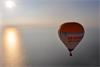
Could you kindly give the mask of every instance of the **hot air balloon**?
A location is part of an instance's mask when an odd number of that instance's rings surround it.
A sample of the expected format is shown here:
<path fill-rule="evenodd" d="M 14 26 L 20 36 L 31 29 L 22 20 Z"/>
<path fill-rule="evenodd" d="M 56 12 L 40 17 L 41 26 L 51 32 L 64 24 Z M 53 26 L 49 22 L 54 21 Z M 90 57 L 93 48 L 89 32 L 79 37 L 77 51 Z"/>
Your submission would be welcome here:
<path fill-rule="evenodd" d="M 72 56 L 72 52 L 82 39 L 84 35 L 85 32 L 83 26 L 80 24 L 76 22 L 69 22 L 62 24 L 59 29 L 58 32 L 60 39 L 64 44 L 66 47 L 66 49 L 67 47 L 70 53 L 70 56 Z"/>

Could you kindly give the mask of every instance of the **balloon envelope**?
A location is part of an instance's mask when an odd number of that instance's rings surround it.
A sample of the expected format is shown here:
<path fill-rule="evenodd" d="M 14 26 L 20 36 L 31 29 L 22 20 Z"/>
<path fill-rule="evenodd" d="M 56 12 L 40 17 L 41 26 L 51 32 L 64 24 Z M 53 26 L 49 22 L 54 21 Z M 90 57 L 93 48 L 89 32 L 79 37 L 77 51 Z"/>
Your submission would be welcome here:
<path fill-rule="evenodd" d="M 71 53 L 82 39 L 84 35 L 84 31 L 85 33 L 83 26 L 81 24 L 74 22 L 68 22 L 63 24 L 62 24 L 60 28 L 59 29 L 58 33 L 61 40 L 63 42 L 70 52 L 70 56 L 72 56 L 72 53 Z"/>

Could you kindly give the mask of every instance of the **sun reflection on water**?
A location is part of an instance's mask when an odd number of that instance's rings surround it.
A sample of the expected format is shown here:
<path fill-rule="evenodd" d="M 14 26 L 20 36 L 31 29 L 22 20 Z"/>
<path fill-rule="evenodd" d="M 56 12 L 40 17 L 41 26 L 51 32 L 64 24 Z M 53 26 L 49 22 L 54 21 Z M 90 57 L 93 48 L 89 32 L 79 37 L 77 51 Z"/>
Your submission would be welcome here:
<path fill-rule="evenodd" d="M 19 32 L 16 28 L 12 27 L 9 27 L 4 29 L 3 38 L 4 47 L 5 57 L 5 67 L 23 67 L 24 61 L 23 60 L 24 54 L 23 56 L 22 49 L 20 39 Z"/>

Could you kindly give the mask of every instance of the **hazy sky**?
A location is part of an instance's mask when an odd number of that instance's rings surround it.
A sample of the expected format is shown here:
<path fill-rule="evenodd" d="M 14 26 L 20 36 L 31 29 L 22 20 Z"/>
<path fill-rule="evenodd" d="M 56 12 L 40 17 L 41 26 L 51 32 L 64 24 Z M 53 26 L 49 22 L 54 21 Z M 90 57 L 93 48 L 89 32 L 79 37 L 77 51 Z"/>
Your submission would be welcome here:
<path fill-rule="evenodd" d="M 44 25 L 47 26 L 54 26 L 55 24 L 59 25 L 57 24 L 68 21 L 78 21 L 83 24 L 89 26 L 94 26 L 98 25 L 93 23 L 98 20 L 94 18 L 98 17 L 97 16 L 99 11 L 98 12 L 99 4 L 99 0 L 12 0 L 15 2 L 16 6 L 16 7 L 10 9 L 5 7 L 5 5 L 3 4 L 2 8 L 2 20 L 4 24 L 32 24 L 36 26 Z M 5 0 L 3 0 L 3 2 L 4 3 L 4 1 L 7 1 Z M 90 21 L 91 23 L 91 24 L 89 23 Z M 88 23 L 90 24 L 87 24 Z"/>
<path fill-rule="evenodd" d="M 24 50 L 25 55 L 26 65 L 32 66 L 37 65 L 48 65 L 55 66 L 61 65 L 61 67 L 64 66 L 97 66 L 99 63 L 99 47 L 98 49 L 99 43 L 99 23 L 98 19 L 99 21 L 98 15 L 99 17 L 99 5 L 100 1 L 98 0 L 12 0 L 14 1 L 16 5 L 14 8 L 10 9 L 5 7 L 4 2 L 5 0 L 1 0 L 0 4 L 1 4 L 0 15 L 1 23 L 2 29 L 4 26 L 2 25 L 16 25 L 21 34 L 22 41 L 22 45 Z M 83 26 L 85 30 L 85 34 L 83 39 L 73 52 L 73 57 L 70 57 L 68 51 L 64 45 L 60 40 L 58 36 L 58 29 L 61 24 L 70 21 L 75 21 L 83 25 Z"/>

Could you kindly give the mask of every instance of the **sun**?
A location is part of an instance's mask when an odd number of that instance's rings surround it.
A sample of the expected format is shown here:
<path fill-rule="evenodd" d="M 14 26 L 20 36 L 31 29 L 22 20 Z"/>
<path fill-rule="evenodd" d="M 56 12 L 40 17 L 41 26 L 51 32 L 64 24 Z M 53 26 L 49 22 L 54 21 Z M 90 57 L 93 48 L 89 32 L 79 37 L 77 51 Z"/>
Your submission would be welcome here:
<path fill-rule="evenodd" d="M 16 5 L 13 1 L 9 0 L 5 2 L 5 6 L 8 8 L 12 8 L 16 6 Z"/>

